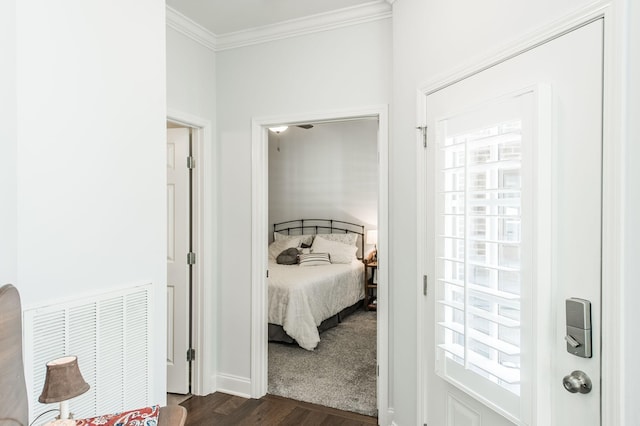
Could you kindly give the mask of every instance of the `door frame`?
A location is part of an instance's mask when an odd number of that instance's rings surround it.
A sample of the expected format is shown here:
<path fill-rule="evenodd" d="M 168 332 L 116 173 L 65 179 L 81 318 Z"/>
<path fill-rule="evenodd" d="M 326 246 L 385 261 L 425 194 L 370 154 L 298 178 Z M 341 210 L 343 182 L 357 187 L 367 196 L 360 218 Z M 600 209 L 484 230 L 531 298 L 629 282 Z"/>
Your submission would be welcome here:
<path fill-rule="evenodd" d="M 579 10 L 518 40 L 505 49 L 493 52 L 478 61 L 464 65 L 440 77 L 419 86 L 417 92 L 417 127 L 425 126 L 427 96 L 573 31 L 598 19 L 604 19 L 603 105 L 602 242 L 601 310 L 602 314 L 601 369 L 601 424 L 622 424 L 625 402 L 621 399 L 624 394 L 622 337 L 622 280 L 624 232 L 623 165 L 624 94 L 628 85 L 624 77 L 624 61 L 625 53 L 620 46 L 624 46 L 624 5 L 622 0 L 614 0 L 595 4 Z M 417 228 L 418 232 L 416 288 L 417 310 L 417 390 L 417 423 L 423 423 L 427 417 L 424 380 L 426 369 L 434 367 L 426 364 L 426 349 L 422 337 L 425 331 L 425 311 L 428 299 L 422 295 L 422 277 L 427 271 L 426 257 L 428 253 L 426 226 L 420 219 L 428 214 L 427 205 L 425 179 L 427 175 L 426 164 L 426 151 L 422 147 L 422 136 L 417 134 Z"/>
<path fill-rule="evenodd" d="M 192 136 L 192 150 L 197 163 L 193 170 L 192 189 L 192 245 L 196 254 L 196 261 L 192 270 L 191 318 L 192 326 L 192 345 L 196 355 L 191 367 L 191 394 L 196 395 L 206 395 L 216 390 L 215 374 L 213 370 L 216 336 L 216 323 L 214 299 L 215 289 L 215 277 L 214 273 L 217 269 L 217 248 L 214 243 L 217 239 L 216 213 L 217 188 L 214 165 L 216 156 L 215 146 L 212 142 L 212 125 L 210 121 L 178 110 L 168 109 L 166 121 L 191 128 Z"/>
<path fill-rule="evenodd" d="M 379 424 L 388 424 L 389 409 L 388 398 L 389 351 L 388 278 L 389 253 L 388 244 L 388 105 L 376 105 L 367 107 L 322 112 L 289 114 L 277 116 L 254 118 L 252 122 L 252 231 L 251 348 L 251 398 L 259 398 L 267 394 L 268 378 L 268 340 L 267 336 L 268 322 L 268 306 L 266 273 L 268 266 L 267 255 L 268 237 L 268 127 L 285 123 L 291 125 L 313 122 L 349 120 L 368 117 L 376 117 L 379 123 L 377 144 L 379 172 L 378 187 L 378 257 L 379 261 L 378 276 L 378 294 L 377 359 L 379 370 L 377 382 L 377 404 L 379 416 Z"/>

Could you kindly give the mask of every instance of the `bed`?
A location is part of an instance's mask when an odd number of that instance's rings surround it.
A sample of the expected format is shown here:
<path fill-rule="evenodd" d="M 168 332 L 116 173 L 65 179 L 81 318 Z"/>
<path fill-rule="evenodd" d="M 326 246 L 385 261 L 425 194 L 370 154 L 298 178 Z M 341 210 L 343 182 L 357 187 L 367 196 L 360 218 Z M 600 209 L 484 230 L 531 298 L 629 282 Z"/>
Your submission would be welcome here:
<path fill-rule="evenodd" d="M 306 350 L 313 350 L 320 341 L 320 333 L 339 324 L 343 318 L 358 309 L 364 297 L 363 282 L 364 267 L 361 260 L 364 249 L 364 226 L 348 222 L 326 219 L 298 219 L 274 224 L 274 242 L 269 245 L 268 311 L 269 331 L 269 341 L 295 343 Z M 299 253 L 297 264 L 281 264 L 277 262 L 278 254 L 290 247 L 298 247 Z M 313 258 L 319 252 L 327 252 L 334 257 L 308 266 L 306 260 Z M 344 245 L 353 247 L 348 249 Z"/>

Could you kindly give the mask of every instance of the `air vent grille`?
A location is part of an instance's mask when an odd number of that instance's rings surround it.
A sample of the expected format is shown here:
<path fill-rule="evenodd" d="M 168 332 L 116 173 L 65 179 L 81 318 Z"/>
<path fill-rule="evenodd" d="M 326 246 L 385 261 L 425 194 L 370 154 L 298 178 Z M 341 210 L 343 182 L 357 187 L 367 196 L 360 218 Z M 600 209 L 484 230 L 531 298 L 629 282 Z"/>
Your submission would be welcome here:
<path fill-rule="evenodd" d="M 80 300 L 70 300 L 46 306 L 25 310 L 24 317 L 25 370 L 30 396 L 30 421 L 41 413 L 56 406 L 41 404 L 38 400 L 44 381 L 47 361 L 67 355 L 76 355 L 83 377 L 91 387 L 88 392 L 72 400 L 70 406 L 75 418 L 81 418 L 150 405 L 151 381 L 149 369 L 150 337 L 153 332 L 150 318 L 152 285 L 148 284 Z"/>

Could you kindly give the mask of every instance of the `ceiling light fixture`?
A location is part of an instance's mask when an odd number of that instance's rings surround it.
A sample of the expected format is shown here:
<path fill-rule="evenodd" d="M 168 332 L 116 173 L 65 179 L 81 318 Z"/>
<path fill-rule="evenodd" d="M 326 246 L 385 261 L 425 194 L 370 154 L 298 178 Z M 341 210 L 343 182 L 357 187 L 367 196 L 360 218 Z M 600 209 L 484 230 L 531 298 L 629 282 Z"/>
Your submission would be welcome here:
<path fill-rule="evenodd" d="M 287 126 L 278 126 L 274 127 L 269 127 L 269 130 L 277 134 L 278 134 L 284 131 L 289 127 Z"/>

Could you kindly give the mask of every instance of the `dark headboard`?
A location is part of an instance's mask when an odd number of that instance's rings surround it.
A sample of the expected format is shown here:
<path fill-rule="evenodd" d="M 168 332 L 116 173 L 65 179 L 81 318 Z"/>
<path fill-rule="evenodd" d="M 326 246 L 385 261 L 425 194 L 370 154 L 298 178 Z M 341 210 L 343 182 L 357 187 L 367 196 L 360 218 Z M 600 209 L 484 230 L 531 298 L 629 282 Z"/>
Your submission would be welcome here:
<path fill-rule="evenodd" d="M 0 288 L 0 426 L 26 426 L 28 422 L 28 402 L 22 357 L 22 316 L 20 299 L 17 289 L 8 283 Z"/>
<path fill-rule="evenodd" d="M 351 233 L 359 235 L 357 243 L 359 248 L 358 258 L 362 258 L 364 253 L 364 236 L 365 226 L 349 222 L 330 219 L 298 219 L 274 224 L 273 227 L 274 232 L 279 232 L 288 235 L 332 234 L 335 233 Z"/>

